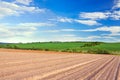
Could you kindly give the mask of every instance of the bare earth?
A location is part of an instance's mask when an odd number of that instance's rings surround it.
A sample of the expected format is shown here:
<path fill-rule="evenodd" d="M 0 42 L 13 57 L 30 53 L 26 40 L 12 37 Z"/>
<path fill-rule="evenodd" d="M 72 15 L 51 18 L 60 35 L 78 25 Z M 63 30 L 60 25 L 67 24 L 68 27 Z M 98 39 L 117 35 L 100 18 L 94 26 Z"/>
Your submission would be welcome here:
<path fill-rule="evenodd" d="M 43 51 L 19 50 L 4 49 L 0 49 L 0 80 L 120 80 L 120 56 L 104 55 L 86 54 L 73 54 L 57 52 L 47 52 Z"/>

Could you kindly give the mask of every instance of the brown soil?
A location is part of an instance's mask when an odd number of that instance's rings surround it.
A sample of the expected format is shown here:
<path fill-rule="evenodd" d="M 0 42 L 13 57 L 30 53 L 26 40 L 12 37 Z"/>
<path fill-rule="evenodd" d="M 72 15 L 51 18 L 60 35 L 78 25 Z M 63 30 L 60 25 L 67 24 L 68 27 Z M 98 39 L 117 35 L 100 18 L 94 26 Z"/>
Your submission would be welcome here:
<path fill-rule="evenodd" d="M 104 55 L 86 54 L 68 54 L 70 53 L 61 54 L 62 52 L 44 51 L 25 50 L 6 49 L 0 49 L 0 80 L 120 80 L 120 57 L 118 56 L 108 55 Z M 39 53 L 40 54 L 35 54 L 35 53 Z M 26 53 L 28 54 L 25 54 Z"/>

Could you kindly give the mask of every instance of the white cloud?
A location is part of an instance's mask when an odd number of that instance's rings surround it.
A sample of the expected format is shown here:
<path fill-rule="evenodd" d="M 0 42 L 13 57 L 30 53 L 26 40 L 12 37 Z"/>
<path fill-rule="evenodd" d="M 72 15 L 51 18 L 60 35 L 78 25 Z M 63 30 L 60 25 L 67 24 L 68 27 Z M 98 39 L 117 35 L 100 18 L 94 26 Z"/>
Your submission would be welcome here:
<path fill-rule="evenodd" d="M 60 31 L 65 31 L 72 32 L 77 30 L 74 29 L 63 29 Z"/>
<path fill-rule="evenodd" d="M 55 26 L 55 24 L 49 23 L 21 23 L 19 24 L 18 25 L 18 26 L 27 27 L 40 27 L 51 26 Z"/>
<path fill-rule="evenodd" d="M 120 26 L 113 26 L 109 27 L 101 27 L 96 29 L 96 30 L 101 31 L 108 31 L 112 33 L 116 33 L 120 32 Z"/>
<path fill-rule="evenodd" d="M 55 20 L 59 22 L 67 22 L 72 23 L 73 21 L 73 19 L 65 17 L 57 17 L 57 19 L 53 19 L 55 22 Z"/>
<path fill-rule="evenodd" d="M 58 29 L 54 29 L 52 30 L 46 30 L 41 32 L 45 32 L 53 33 L 64 32 L 78 32 L 82 30 L 70 29 L 62 29 L 56 30 Z"/>
<path fill-rule="evenodd" d="M 15 3 L 20 3 L 25 5 L 29 5 L 32 1 L 33 0 L 16 0 Z"/>
<path fill-rule="evenodd" d="M 96 25 L 100 25 L 101 24 L 94 20 L 85 20 L 75 19 L 64 17 L 58 17 L 55 19 L 49 19 L 50 21 L 54 21 L 66 23 L 66 22 L 69 23 L 74 23 L 72 22 L 77 23 L 78 23 L 90 26 Z"/>
<path fill-rule="evenodd" d="M 116 20 L 120 20 L 120 11 L 114 11 L 111 15 L 110 17 Z"/>
<path fill-rule="evenodd" d="M 39 12 L 43 12 L 46 10 L 44 9 L 39 9 L 38 7 L 34 7 L 28 6 L 30 7 L 26 6 L 18 5 L 14 3 L 7 2 L 3 1 L 0 1 L 0 18 L 2 18 L 6 16 L 17 16 L 23 14 L 27 12 L 32 13 Z"/>
<path fill-rule="evenodd" d="M 77 35 L 69 34 L 67 34 L 63 36 L 67 37 L 75 37 Z"/>
<path fill-rule="evenodd" d="M 117 40 L 116 38 L 107 36 L 91 36 L 93 35 L 85 37 L 81 37 L 76 35 L 70 34 L 66 34 L 68 35 L 64 35 L 56 36 L 58 35 L 54 36 L 56 35 L 52 36 L 50 36 L 52 37 L 48 39 L 48 41 L 64 41 L 62 42 L 67 41 L 67 42 L 70 41 L 103 41 L 103 39 L 105 43 L 106 42 L 110 41 L 110 43 L 112 39 L 113 42 Z M 47 40 L 46 40 L 46 41 L 47 41 Z"/>
<path fill-rule="evenodd" d="M 0 26 L 0 28 L 3 28 L 1 29 L 0 30 L 0 34 L 1 34 L 0 38 L 5 38 L 18 37 L 22 37 L 20 36 L 25 37 L 30 36 L 32 33 L 33 35 L 33 33 L 36 29 L 32 27 L 28 28 L 30 27 L 24 27 L 26 28 L 20 27 L 13 27 L 13 28 L 3 25 L 5 26 Z"/>
<path fill-rule="evenodd" d="M 108 12 L 87 12 L 89 13 L 85 12 L 83 12 L 79 14 L 79 17 L 82 18 L 95 20 L 100 19 L 104 19 L 108 18 L 110 13 Z"/>
<path fill-rule="evenodd" d="M 67 41 L 100 41 L 100 40 L 102 41 L 104 39 L 110 39 L 108 40 L 112 39 L 113 41 L 113 37 L 107 35 L 97 36 L 91 36 L 81 37 L 74 34 L 62 34 L 58 36 L 57 34 L 51 35 L 49 37 L 46 35 L 38 37 L 38 35 L 36 38 L 34 34 L 36 33 L 39 26 L 41 26 L 40 23 L 34 23 L 34 27 L 33 24 L 32 22 L 32 24 L 30 23 L 29 26 L 25 26 L 29 24 L 27 23 L 21 23 L 17 25 L 12 26 L 14 25 L 5 24 L 1 24 L 0 27 L 0 32 L 1 36 L 0 37 L 0 41 L 7 42 L 34 42 L 43 41 L 41 42 L 48 41 L 64 41 L 62 42 Z M 70 31 L 80 31 L 82 30 L 67 29 L 62 29 L 60 30 L 51 30 L 51 32 Z M 100 28 L 102 29 L 98 29 L 101 30 L 103 31 L 103 28 Z M 114 32 L 116 32 L 115 30 Z M 119 32 L 118 30 L 117 32 Z M 31 24 L 31 27 L 30 25 Z M 40 25 L 37 25 L 38 24 Z"/>
<path fill-rule="evenodd" d="M 115 0 L 114 3 L 113 9 L 120 8 L 120 0 Z"/>
<path fill-rule="evenodd" d="M 50 26 L 54 26 L 54 24 L 48 23 L 21 23 L 19 24 L 14 25 L 6 24 L 1 24 L 0 27 L 0 38 L 1 38 L 5 37 L 3 38 L 16 37 L 20 37 L 31 36 L 37 31 L 38 27 L 43 27 Z"/>
<path fill-rule="evenodd" d="M 81 30 L 81 31 L 88 32 L 100 31 L 111 32 L 107 34 L 102 34 L 104 33 L 100 34 L 101 35 L 97 37 L 95 36 L 96 37 L 92 36 L 94 37 L 88 37 L 90 39 L 92 39 L 93 38 L 94 41 L 94 38 L 95 38 L 99 39 L 97 40 L 105 41 L 103 40 L 113 42 L 120 40 L 119 39 L 118 37 L 120 36 L 120 26 L 112 26 L 108 27 L 104 26 L 104 27 L 95 28 L 95 29 Z"/>
<path fill-rule="evenodd" d="M 66 22 L 71 23 L 76 22 L 82 24 L 84 24 L 90 26 L 96 25 L 100 25 L 100 23 L 98 23 L 98 20 L 106 19 L 115 20 L 120 20 L 120 11 L 115 9 L 110 9 L 112 10 L 107 10 L 103 12 L 81 12 L 79 15 L 79 19 L 76 19 L 64 17 L 58 17 L 55 19 L 50 19 L 52 20 L 60 22 Z M 118 5 L 120 2 L 120 0 L 116 0 L 114 5 Z"/>
<path fill-rule="evenodd" d="M 42 31 L 40 32 L 45 32 L 52 33 L 61 32 L 61 30 L 44 30 L 46 31 Z"/>
<path fill-rule="evenodd" d="M 115 34 L 120 33 L 120 26 L 111 26 L 109 27 L 105 26 L 103 27 L 96 28 L 94 29 L 82 30 L 83 31 L 88 32 L 99 31 L 103 31 L 112 32 L 110 33 Z"/>
<path fill-rule="evenodd" d="M 73 41 L 79 41 L 83 39 L 80 37 L 75 36 L 77 35 L 69 34 L 63 34 L 65 35 L 61 35 L 57 36 L 59 35 L 54 35 L 50 37 L 48 37 L 50 38 L 45 40 L 48 41 L 58 41 L 64 42 L 68 41 L 66 42 Z"/>
<path fill-rule="evenodd" d="M 88 12 L 84 13 L 80 13 L 79 16 L 80 14 L 80 18 L 92 20 L 97 20 L 95 21 L 103 19 L 109 19 L 107 18 L 115 20 L 120 20 L 120 11 L 114 10 L 112 11 L 114 12 L 93 12 L 89 13 L 91 12 L 87 13 Z"/>
<path fill-rule="evenodd" d="M 84 19 L 94 20 L 98 21 L 96 20 L 109 19 L 116 20 L 120 20 L 120 0 L 115 0 L 114 2 L 114 6 L 111 8 L 112 9 L 107 11 L 101 12 L 81 12 L 79 15 L 80 20 L 81 18 Z"/>
<path fill-rule="evenodd" d="M 46 30 L 41 32 L 45 32 L 54 33 L 61 32 L 68 32 L 77 31 L 73 29 L 61 29 L 57 30 L 55 29 L 53 30 Z"/>
<path fill-rule="evenodd" d="M 87 41 L 101 41 L 104 42 L 102 41 L 107 42 L 115 42 L 116 40 L 116 38 L 114 37 L 107 36 L 103 36 L 99 35 L 101 36 L 88 36 L 88 38 L 85 38 L 89 40 Z"/>
<path fill-rule="evenodd" d="M 63 34 L 58 36 L 61 37 L 76 37 L 76 35 L 72 34 Z M 57 37 L 58 35 L 53 35 L 53 37 Z"/>
<path fill-rule="evenodd" d="M 87 25 L 91 26 L 95 25 L 99 25 L 101 24 L 94 20 L 75 20 L 75 22 Z"/>
<path fill-rule="evenodd" d="M 110 34 L 102 34 L 103 36 L 114 37 L 119 37 L 120 35 L 120 33 L 112 33 Z"/>
<path fill-rule="evenodd" d="M 98 39 L 102 37 L 100 36 L 88 36 L 87 38 L 91 40 Z"/>

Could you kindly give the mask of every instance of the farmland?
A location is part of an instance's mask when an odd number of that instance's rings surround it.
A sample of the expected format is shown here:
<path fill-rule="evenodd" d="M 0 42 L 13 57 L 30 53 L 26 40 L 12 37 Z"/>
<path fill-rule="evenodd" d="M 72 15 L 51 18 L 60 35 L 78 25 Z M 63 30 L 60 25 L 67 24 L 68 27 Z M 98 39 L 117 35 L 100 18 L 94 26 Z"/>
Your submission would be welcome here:
<path fill-rule="evenodd" d="M 115 55 L 111 55 L 85 54 L 76 54 L 65 52 L 59 52 L 47 51 L 25 50 L 7 49 L 0 49 L 0 80 L 120 80 L 120 57 Z"/>
<path fill-rule="evenodd" d="M 33 50 L 37 50 L 50 51 L 54 51 L 65 52 L 80 53 L 88 53 L 103 54 L 119 54 L 120 52 L 120 43 L 112 43 L 96 42 L 35 42 L 33 43 L 12 43 L 6 44 L 8 43 L 4 44 L 0 44 L 0 48 L 5 48 L 16 49 L 20 49 Z"/>

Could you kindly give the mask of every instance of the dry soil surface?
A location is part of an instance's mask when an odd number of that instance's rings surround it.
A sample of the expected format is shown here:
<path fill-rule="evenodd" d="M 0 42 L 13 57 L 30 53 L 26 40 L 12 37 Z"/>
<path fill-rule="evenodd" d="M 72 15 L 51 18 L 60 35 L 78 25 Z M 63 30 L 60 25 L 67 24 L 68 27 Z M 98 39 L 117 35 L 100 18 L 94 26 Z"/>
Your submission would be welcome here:
<path fill-rule="evenodd" d="M 18 50 L 4 49 L 0 49 L 0 80 L 120 80 L 120 57 L 118 56 L 108 55 L 104 55 L 86 54 L 73 54 L 57 52 L 49 52 L 41 51 L 23 50 Z"/>

